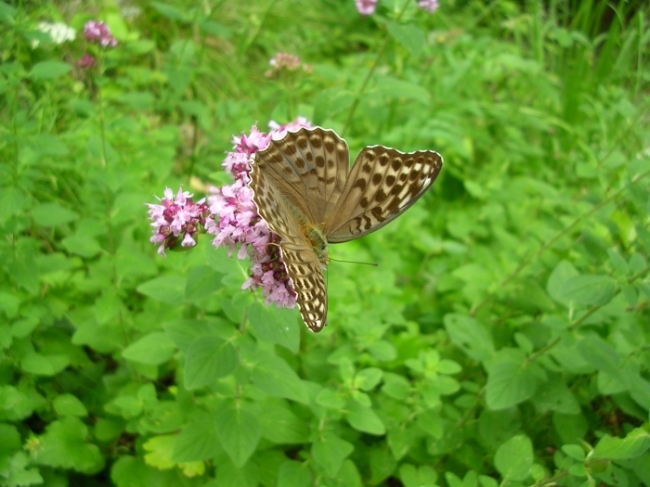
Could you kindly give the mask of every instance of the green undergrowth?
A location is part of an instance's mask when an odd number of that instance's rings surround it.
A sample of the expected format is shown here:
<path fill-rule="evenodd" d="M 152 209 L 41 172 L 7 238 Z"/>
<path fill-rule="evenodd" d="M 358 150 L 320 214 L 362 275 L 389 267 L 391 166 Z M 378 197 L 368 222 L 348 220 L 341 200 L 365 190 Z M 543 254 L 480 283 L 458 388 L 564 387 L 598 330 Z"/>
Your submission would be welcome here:
<path fill-rule="evenodd" d="M 0 486 L 69 485 L 252 487 L 362 486 L 442 487 L 650 485 L 650 267 L 650 133 L 648 129 L 648 10 L 639 2 L 443 1 L 436 14 L 425 13 L 411 0 L 380 0 L 375 15 L 360 17 L 352 0 L 285 0 L 250 2 L 223 0 L 192 5 L 182 2 L 91 2 L 82 9 L 65 2 L 0 2 L 0 228 L 3 236 L 0 249 Z M 167 187 L 203 194 L 207 185 L 230 182 L 220 165 L 235 135 L 299 116 L 345 135 L 353 154 L 366 145 L 384 144 L 404 150 L 435 149 L 445 157 L 445 167 L 431 190 L 401 218 L 368 237 L 329 248 L 334 259 L 378 263 L 378 267 L 332 262 L 328 268 L 329 324 L 320 334 L 309 333 L 295 311 L 265 306 L 262 296 L 241 290 L 249 265 L 213 247 L 207 234 L 192 251 L 156 255 L 144 206 Z M 82 38 L 85 21 L 105 20 L 120 44 L 104 50 Z M 37 27 L 41 21 L 62 21 L 76 30 L 76 39 L 59 44 Z M 301 56 L 301 70 L 273 72 L 268 62 L 279 51 Z M 88 52 L 98 65 L 85 70 L 76 63 Z"/>

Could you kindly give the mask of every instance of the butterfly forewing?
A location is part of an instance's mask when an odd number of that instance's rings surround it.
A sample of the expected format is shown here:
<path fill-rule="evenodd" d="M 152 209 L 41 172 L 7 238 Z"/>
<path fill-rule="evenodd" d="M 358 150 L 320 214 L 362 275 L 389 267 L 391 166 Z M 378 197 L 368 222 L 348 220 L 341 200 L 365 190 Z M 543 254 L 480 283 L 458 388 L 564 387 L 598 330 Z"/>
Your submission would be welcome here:
<path fill-rule="evenodd" d="M 319 331 L 326 325 L 327 309 L 327 295 L 321 266 L 328 261 L 326 243 L 344 242 L 373 232 L 403 213 L 429 188 L 441 170 L 443 157 L 432 151 L 421 151 L 406 153 L 380 146 L 367 147 L 361 151 L 350 171 L 348 145 L 332 131 L 318 128 L 302 128 L 270 143 L 266 149 L 257 152 L 253 159 L 250 184 L 260 216 L 268 223 L 270 229 L 281 237 L 281 252 L 294 290 L 303 321 L 313 331 Z"/>
<path fill-rule="evenodd" d="M 418 151 L 410 153 L 403 153 L 397 150 L 381 146 L 365 147 L 357 157 L 336 207 L 325 224 L 324 233 L 330 243 L 343 242 L 366 235 L 382 227 L 403 213 L 425 193 L 437 177 L 442 166 L 442 157 L 434 151 Z"/>
<path fill-rule="evenodd" d="M 349 169 L 349 151 L 346 143 L 330 130 L 316 128 L 312 130 L 301 130 L 297 132 L 289 132 L 280 140 L 272 141 L 267 148 L 255 154 L 255 163 L 264 174 L 266 178 L 274 183 L 296 211 L 300 213 L 309 222 L 324 222 L 327 214 L 338 201 L 346 181 Z"/>

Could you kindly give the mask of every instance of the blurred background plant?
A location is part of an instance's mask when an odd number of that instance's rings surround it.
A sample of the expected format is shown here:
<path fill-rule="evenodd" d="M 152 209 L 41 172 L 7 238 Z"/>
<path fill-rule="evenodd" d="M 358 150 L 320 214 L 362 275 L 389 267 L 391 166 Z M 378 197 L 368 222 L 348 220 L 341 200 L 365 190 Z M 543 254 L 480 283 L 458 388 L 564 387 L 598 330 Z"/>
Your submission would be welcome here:
<path fill-rule="evenodd" d="M 452 1 L 380 0 L 363 16 L 354 0 L 272 0 L 256 2 L 217 0 L 190 5 L 185 2 L 20 2 L 0 3 L 0 227 L 2 231 L 0 297 L 0 485 L 233 486 L 343 486 L 650 485 L 650 352 L 648 263 L 649 235 L 648 11 L 643 2 L 565 1 Z M 250 270 L 202 237 L 191 251 L 160 257 L 151 243 L 145 205 L 167 187 L 188 189 L 199 199 L 209 187 L 233 182 L 221 165 L 234 139 L 255 124 L 266 133 L 270 119 L 283 124 L 300 117 L 344 134 L 354 154 L 365 145 L 384 144 L 404 150 L 435 149 L 445 156 L 445 168 L 431 191 L 402 217 L 375 234 L 331 249 L 334 258 L 379 263 L 379 268 L 334 263 L 329 266 L 330 326 L 315 336 L 302 327 L 296 312 L 264 306 L 262 295 L 240 290 Z"/>

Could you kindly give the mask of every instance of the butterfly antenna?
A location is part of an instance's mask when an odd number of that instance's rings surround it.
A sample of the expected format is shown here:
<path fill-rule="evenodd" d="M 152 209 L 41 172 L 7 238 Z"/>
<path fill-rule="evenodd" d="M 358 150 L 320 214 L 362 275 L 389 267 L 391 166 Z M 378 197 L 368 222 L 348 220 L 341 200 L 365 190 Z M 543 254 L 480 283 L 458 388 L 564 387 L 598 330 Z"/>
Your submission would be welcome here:
<path fill-rule="evenodd" d="M 366 265 L 377 267 L 379 263 L 373 262 L 369 262 L 351 261 L 341 260 L 335 259 L 330 257 L 330 261 L 341 263 L 355 264 Z"/>

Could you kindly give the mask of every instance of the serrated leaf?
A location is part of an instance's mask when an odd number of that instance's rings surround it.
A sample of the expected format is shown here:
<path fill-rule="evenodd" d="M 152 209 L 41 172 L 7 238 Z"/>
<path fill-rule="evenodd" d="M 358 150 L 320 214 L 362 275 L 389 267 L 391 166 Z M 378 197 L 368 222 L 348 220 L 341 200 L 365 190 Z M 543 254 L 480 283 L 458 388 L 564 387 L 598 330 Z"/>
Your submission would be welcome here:
<path fill-rule="evenodd" d="M 169 360 L 175 352 L 176 348 L 165 332 L 154 332 L 140 338 L 140 339 L 128 346 L 122 353 L 123 357 L 129 360 L 136 362 L 154 365 L 159 365 Z"/>
<path fill-rule="evenodd" d="M 496 468 L 506 480 L 522 481 L 527 478 L 534 461 L 532 443 L 528 437 L 524 435 L 518 435 L 509 439 L 498 448 L 494 458 L 494 463 Z"/>
<path fill-rule="evenodd" d="M 237 369 L 239 362 L 238 354 L 232 343 L 216 336 L 206 336 L 195 340 L 188 350 L 185 362 L 185 386 L 189 389 L 194 389 L 208 385 L 220 378 L 228 376 Z"/>
<path fill-rule="evenodd" d="M 97 446 L 86 442 L 88 431 L 86 426 L 76 417 L 66 417 L 49 424 L 44 435 L 40 439 L 40 448 L 33 454 L 37 463 L 49 466 L 75 470 L 82 473 L 91 474 L 98 472 L 104 467 L 104 458 Z"/>
<path fill-rule="evenodd" d="M 143 444 L 143 448 L 148 452 L 144 456 L 145 462 L 149 465 L 162 470 L 173 468 L 176 464 L 172 459 L 173 446 L 176 439 L 176 435 L 163 435 L 159 436 L 155 436 L 150 438 Z"/>
<path fill-rule="evenodd" d="M 247 409 L 246 404 L 230 402 L 218 410 L 215 419 L 216 429 L 221 445 L 228 455 L 236 467 L 241 468 L 247 461 L 255 450 L 262 434 L 262 428 L 256 415 Z"/>

